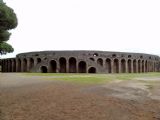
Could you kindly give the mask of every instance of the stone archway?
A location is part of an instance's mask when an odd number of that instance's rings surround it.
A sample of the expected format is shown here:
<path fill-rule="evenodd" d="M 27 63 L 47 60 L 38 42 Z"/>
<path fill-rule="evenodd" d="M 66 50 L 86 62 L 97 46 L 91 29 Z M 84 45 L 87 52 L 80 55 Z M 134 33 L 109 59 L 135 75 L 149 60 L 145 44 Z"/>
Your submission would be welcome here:
<path fill-rule="evenodd" d="M 97 64 L 101 66 L 103 66 L 103 59 L 102 58 L 98 58 L 97 60 Z"/>
<path fill-rule="evenodd" d="M 142 61 L 138 60 L 138 71 L 140 74 L 141 70 L 141 62 Z"/>
<path fill-rule="evenodd" d="M 41 69 L 41 73 L 47 73 L 48 71 L 47 67 L 45 66 L 41 66 L 40 71 Z"/>
<path fill-rule="evenodd" d="M 17 62 L 18 63 L 17 68 L 18 66 L 17 71 L 20 72 L 21 72 L 21 60 L 19 58 Z"/>
<path fill-rule="evenodd" d="M 27 59 L 25 57 L 23 60 L 23 72 L 27 72 Z"/>
<path fill-rule="evenodd" d="M 143 64 L 145 64 L 143 59 L 142 64 L 142 72 L 146 71 L 145 70 L 145 65 Z"/>
<path fill-rule="evenodd" d="M 114 66 L 113 67 L 114 73 L 119 73 L 119 63 L 118 59 L 114 59 Z"/>
<path fill-rule="evenodd" d="M 78 69 L 79 73 L 86 73 L 86 62 L 84 61 L 80 61 L 78 65 Z"/>
<path fill-rule="evenodd" d="M 37 64 L 41 63 L 41 58 L 37 58 Z"/>
<path fill-rule="evenodd" d="M 66 59 L 63 57 L 62 56 L 59 60 L 60 68 L 60 73 L 66 73 Z"/>
<path fill-rule="evenodd" d="M 131 60 L 129 58 L 128 63 L 128 73 L 131 73 L 132 72 L 131 68 L 132 70 L 131 65 Z"/>
<path fill-rule="evenodd" d="M 77 72 L 76 69 L 76 59 L 73 57 L 72 56 L 69 60 L 69 73 L 76 73 Z"/>
<path fill-rule="evenodd" d="M 57 62 L 55 60 L 51 60 L 50 63 L 49 67 L 50 69 L 51 74 L 52 73 L 56 73 L 57 67 Z"/>
<path fill-rule="evenodd" d="M 106 67 L 107 73 L 111 73 L 111 61 L 108 57 L 106 60 Z"/>
<path fill-rule="evenodd" d="M 137 63 L 135 58 L 133 61 L 133 73 L 136 73 L 137 71 Z"/>
<path fill-rule="evenodd" d="M 145 61 L 145 72 L 148 72 L 148 63 L 149 62 Z"/>
<path fill-rule="evenodd" d="M 88 73 L 96 73 L 96 68 L 95 67 L 91 67 L 88 69 Z"/>
<path fill-rule="evenodd" d="M 122 59 L 121 62 L 121 72 L 124 73 L 126 72 L 126 63 L 125 59 Z"/>
<path fill-rule="evenodd" d="M 13 59 L 13 72 L 16 72 L 16 61 L 17 60 Z"/>
<path fill-rule="evenodd" d="M 32 58 L 30 58 L 29 63 L 29 69 L 31 70 L 34 66 L 34 59 Z"/>

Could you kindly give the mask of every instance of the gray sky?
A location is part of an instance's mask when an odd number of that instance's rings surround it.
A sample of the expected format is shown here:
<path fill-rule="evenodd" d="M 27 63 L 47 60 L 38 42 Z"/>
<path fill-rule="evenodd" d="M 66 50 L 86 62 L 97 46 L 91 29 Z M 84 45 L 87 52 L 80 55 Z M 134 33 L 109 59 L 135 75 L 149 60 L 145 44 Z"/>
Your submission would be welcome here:
<path fill-rule="evenodd" d="M 19 24 L 17 28 L 11 31 L 12 35 L 8 43 L 12 44 L 16 52 L 7 55 L 2 57 L 13 57 L 18 53 L 34 51 L 53 50 L 96 50 L 111 51 L 132 52 L 136 52 L 152 54 L 160 55 L 160 14 L 160 0 L 4 0 L 9 6 L 13 8 L 18 18 Z"/>

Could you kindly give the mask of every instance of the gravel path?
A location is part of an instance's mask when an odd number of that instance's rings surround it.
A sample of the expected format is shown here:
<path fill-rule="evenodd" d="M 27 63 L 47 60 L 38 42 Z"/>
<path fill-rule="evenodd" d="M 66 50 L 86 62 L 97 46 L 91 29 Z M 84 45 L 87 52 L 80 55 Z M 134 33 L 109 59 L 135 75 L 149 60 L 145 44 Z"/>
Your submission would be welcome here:
<path fill-rule="evenodd" d="M 160 99 L 152 99 L 151 97 L 147 97 L 146 88 L 140 89 L 139 84 L 137 81 L 130 83 L 131 82 L 122 83 L 124 82 L 105 84 L 107 85 L 82 85 L 64 82 L 57 81 L 45 80 L 45 77 L 35 77 L 25 76 L 21 74 L 16 73 L 0 73 L 0 120 L 160 120 Z M 159 89 L 160 84 L 156 84 L 153 90 L 152 94 L 157 96 L 157 92 Z M 129 91 L 129 95 L 140 96 L 135 98 L 126 97 L 127 94 L 120 95 L 123 93 L 127 93 Z M 136 95 L 138 89 L 140 93 Z M 141 89 L 145 93 L 141 93 Z M 133 87 L 137 85 L 139 87 Z"/>

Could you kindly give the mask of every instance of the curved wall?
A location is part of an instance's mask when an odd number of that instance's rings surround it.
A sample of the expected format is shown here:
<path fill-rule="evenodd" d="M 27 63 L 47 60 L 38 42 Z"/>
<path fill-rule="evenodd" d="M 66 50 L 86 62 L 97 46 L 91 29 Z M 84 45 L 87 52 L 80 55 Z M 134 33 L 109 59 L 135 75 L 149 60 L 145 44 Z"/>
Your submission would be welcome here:
<path fill-rule="evenodd" d="M 159 56 L 137 53 L 113 52 L 101 51 L 100 51 L 42 51 L 38 52 L 34 52 L 18 54 L 15 58 L 3 59 L 1 60 L 2 72 L 40 72 L 49 73 L 47 72 L 54 73 L 135 73 L 152 72 L 156 72 L 160 70 L 160 60 Z"/>

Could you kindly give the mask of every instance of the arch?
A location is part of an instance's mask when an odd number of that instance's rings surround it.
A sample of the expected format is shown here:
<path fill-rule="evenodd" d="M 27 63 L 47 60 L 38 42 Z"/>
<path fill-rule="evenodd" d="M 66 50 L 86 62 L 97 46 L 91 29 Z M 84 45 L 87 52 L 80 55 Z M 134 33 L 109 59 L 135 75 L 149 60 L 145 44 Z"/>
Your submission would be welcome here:
<path fill-rule="evenodd" d="M 95 61 L 94 58 L 89 58 L 90 60 Z"/>
<path fill-rule="evenodd" d="M 114 59 L 113 72 L 115 73 L 119 73 L 119 63 L 118 59 Z"/>
<path fill-rule="evenodd" d="M 32 58 L 30 58 L 29 63 L 29 69 L 31 70 L 34 66 L 34 59 Z"/>
<path fill-rule="evenodd" d="M 137 71 L 137 63 L 135 58 L 133 61 L 133 72 L 136 73 Z"/>
<path fill-rule="evenodd" d="M 148 63 L 146 59 L 145 64 L 145 72 L 148 72 Z"/>
<path fill-rule="evenodd" d="M 96 73 L 96 68 L 95 67 L 91 67 L 88 69 L 88 73 Z"/>
<path fill-rule="evenodd" d="M 45 66 L 41 66 L 40 71 L 41 69 L 41 73 L 47 73 L 48 71 L 47 67 Z"/>
<path fill-rule="evenodd" d="M 21 72 L 21 60 L 19 58 L 17 62 L 18 64 L 18 65 L 17 68 L 18 66 L 17 71 L 20 72 Z"/>
<path fill-rule="evenodd" d="M 124 73 L 126 72 L 126 63 L 125 59 L 122 59 L 121 62 L 121 72 Z"/>
<path fill-rule="evenodd" d="M 143 69 L 145 69 L 144 60 L 142 60 L 142 72 L 146 71 Z"/>
<path fill-rule="evenodd" d="M 76 69 L 76 59 L 74 57 L 70 57 L 72 58 L 69 58 L 69 73 L 76 73 L 77 72 Z"/>
<path fill-rule="evenodd" d="M 97 60 L 97 64 L 101 66 L 103 66 L 103 59 L 102 58 L 98 58 Z"/>
<path fill-rule="evenodd" d="M 16 61 L 17 60 L 13 59 L 13 72 L 16 72 Z"/>
<path fill-rule="evenodd" d="M 9 62 L 8 65 L 8 70 L 9 68 L 8 72 L 12 72 L 12 63 L 11 59 L 7 61 Z"/>
<path fill-rule="evenodd" d="M 138 71 L 140 74 L 141 70 L 141 62 L 142 61 L 138 60 Z"/>
<path fill-rule="evenodd" d="M 41 58 L 37 58 L 37 64 L 41 63 Z"/>
<path fill-rule="evenodd" d="M 106 60 L 106 67 L 107 73 L 111 73 L 111 61 L 108 57 Z"/>
<path fill-rule="evenodd" d="M 62 56 L 59 60 L 60 66 L 60 73 L 66 73 L 66 59 L 63 57 Z"/>
<path fill-rule="evenodd" d="M 50 63 L 49 68 L 50 66 L 50 72 L 55 73 L 56 73 L 57 67 L 57 62 L 55 60 L 51 60 Z"/>
<path fill-rule="evenodd" d="M 132 70 L 131 65 L 131 60 L 129 58 L 128 63 L 128 73 L 131 73 L 132 72 L 131 68 Z"/>
<path fill-rule="evenodd" d="M 25 57 L 23 60 L 23 72 L 27 72 L 27 59 Z"/>
<path fill-rule="evenodd" d="M 86 62 L 84 61 L 80 61 L 78 65 L 78 69 L 79 73 L 86 73 Z"/>

